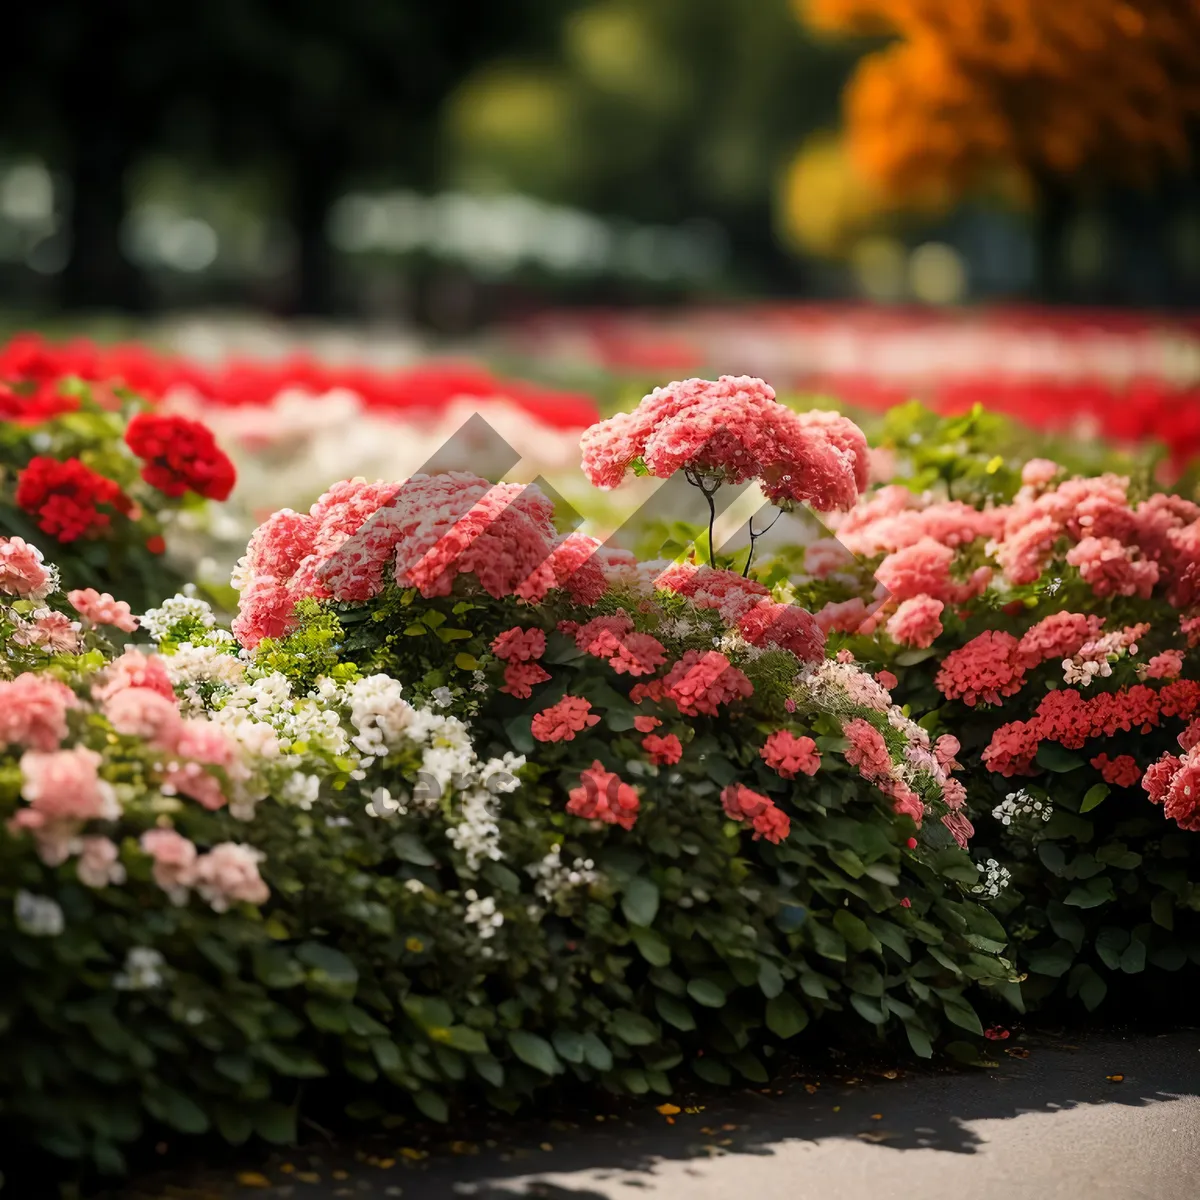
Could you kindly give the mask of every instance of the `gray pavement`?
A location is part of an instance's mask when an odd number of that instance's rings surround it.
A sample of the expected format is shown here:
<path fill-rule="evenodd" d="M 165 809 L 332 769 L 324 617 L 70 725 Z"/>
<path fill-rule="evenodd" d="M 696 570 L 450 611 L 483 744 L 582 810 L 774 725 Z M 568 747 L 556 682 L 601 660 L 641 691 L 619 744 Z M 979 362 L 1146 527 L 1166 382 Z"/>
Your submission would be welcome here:
<path fill-rule="evenodd" d="M 996 1044 L 999 1066 L 989 1071 L 945 1072 L 863 1067 L 809 1074 L 797 1070 L 769 1089 L 731 1093 L 663 1113 L 652 1098 L 631 1104 L 603 1100 L 592 1110 L 560 1120 L 495 1121 L 422 1141 L 418 1131 L 399 1129 L 353 1146 L 317 1144 L 239 1167 L 193 1175 L 186 1184 L 145 1181 L 128 1198 L 293 1197 L 297 1200 L 402 1197 L 406 1200 L 516 1200 L 605 1200 L 643 1196 L 674 1200 L 728 1200 L 743 1194 L 756 1200 L 915 1200 L 1200 1200 L 1200 1030 L 1157 1035 L 1038 1038 Z"/>

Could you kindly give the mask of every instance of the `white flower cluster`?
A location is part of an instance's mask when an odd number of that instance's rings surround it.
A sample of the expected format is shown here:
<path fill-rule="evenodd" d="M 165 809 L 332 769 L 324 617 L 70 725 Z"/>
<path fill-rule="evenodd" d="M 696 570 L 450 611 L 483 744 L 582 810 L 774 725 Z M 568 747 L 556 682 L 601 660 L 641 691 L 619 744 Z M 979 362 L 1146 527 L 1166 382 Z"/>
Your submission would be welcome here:
<path fill-rule="evenodd" d="M 30 936 L 43 937 L 55 937 L 61 934 L 65 927 L 64 913 L 57 902 L 48 897 L 35 895 L 27 891 L 19 890 L 14 897 L 14 914 L 17 927 L 20 931 Z"/>
<path fill-rule="evenodd" d="M 197 623 L 207 629 L 212 629 L 216 622 L 210 604 L 200 599 L 183 595 L 178 595 L 164 601 L 160 607 L 149 610 L 139 618 L 140 627 L 147 632 L 157 642 L 162 641 L 177 624 L 184 622 L 191 624 Z"/>
<path fill-rule="evenodd" d="M 132 991 L 150 990 L 158 987 L 164 982 L 164 958 L 160 952 L 150 947 L 132 947 L 127 952 L 123 969 L 113 977 L 113 985 L 117 990 Z"/>
<path fill-rule="evenodd" d="M 972 893 L 980 895 L 988 899 L 994 899 L 1008 886 L 1011 880 L 1011 874 L 1008 869 L 1000 865 L 996 859 L 990 858 L 984 862 L 975 864 L 977 869 L 984 877 L 982 881 L 971 889 Z"/>
<path fill-rule="evenodd" d="M 1015 792 L 1007 794 L 1005 799 L 992 810 L 992 817 L 1008 827 L 1023 818 L 1035 820 L 1048 821 L 1053 814 L 1053 804 L 1049 801 L 1040 801 L 1033 798 L 1023 788 Z"/>
<path fill-rule="evenodd" d="M 199 688 L 201 683 L 234 688 L 244 679 L 246 668 L 240 658 L 215 645 L 194 645 L 190 642 L 185 642 L 163 660 L 169 677 L 181 700 L 181 708 L 193 716 L 204 710 L 205 703 Z"/>
<path fill-rule="evenodd" d="M 565 893 L 579 887 L 590 885 L 600 879 L 593 860 L 576 858 L 570 866 L 562 861 L 562 844 L 555 844 L 540 861 L 526 866 L 525 870 L 535 881 L 535 892 L 543 901 L 552 902 Z"/>
<path fill-rule="evenodd" d="M 483 941 L 490 940 L 504 923 L 503 913 L 499 911 L 494 897 L 490 896 L 480 897 L 474 889 L 469 889 L 463 894 L 468 903 L 463 916 L 465 924 L 475 927 L 478 937 Z M 483 952 L 485 956 L 490 956 L 490 948 L 485 947 Z"/>
<path fill-rule="evenodd" d="M 350 719 L 357 733 L 351 740 L 353 744 L 362 754 L 372 757 L 382 758 L 400 746 L 405 737 L 405 733 L 414 716 L 414 709 L 403 697 L 401 684 L 387 675 L 376 674 L 353 681 L 344 690 L 345 700 L 350 712 Z"/>

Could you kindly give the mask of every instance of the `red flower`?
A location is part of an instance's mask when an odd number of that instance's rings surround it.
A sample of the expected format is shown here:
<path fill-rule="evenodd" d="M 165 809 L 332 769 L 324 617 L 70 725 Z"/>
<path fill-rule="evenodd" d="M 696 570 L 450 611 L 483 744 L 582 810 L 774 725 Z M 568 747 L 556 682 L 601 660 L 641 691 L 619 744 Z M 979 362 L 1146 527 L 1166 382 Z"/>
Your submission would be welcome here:
<path fill-rule="evenodd" d="M 211 431 L 201 423 L 180 416 L 138 413 L 130 422 L 125 434 L 125 442 L 144 463 L 141 473 L 147 483 L 170 496 L 179 496 L 189 490 L 209 499 L 226 500 L 237 480 L 233 463 L 217 446 Z"/>
<path fill-rule="evenodd" d="M 656 765 L 672 765 L 678 762 L 682 756 L 682 746 L 676 734 L 669 734 L 662 736 L 652 733 L 645 736 L 642 740 L 642 746 L 652 763 Z"/>
<path fill-rule="evenodd" d="M 127 515 L 131 510 L 131 504 L 115 482 L 93 471 L 75 457 L 62 461 L 40 456 L 32 459 L 19 476 L 15 501 L 20 508 L 36 517 L 39 528 L 66 544 L 82 537 L 95 536 L 111 524 L 111 513 L 100 511 L 105 508 Z"/>

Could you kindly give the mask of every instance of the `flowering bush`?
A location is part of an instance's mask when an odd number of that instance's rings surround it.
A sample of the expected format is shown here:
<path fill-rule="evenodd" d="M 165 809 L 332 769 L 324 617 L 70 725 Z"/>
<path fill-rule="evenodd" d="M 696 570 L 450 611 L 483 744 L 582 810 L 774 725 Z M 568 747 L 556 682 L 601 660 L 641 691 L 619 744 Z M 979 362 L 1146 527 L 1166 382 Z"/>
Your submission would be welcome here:
<path fill-rule="evenodd" d="M 1200 850 L 1188 832 L 1200 826 L 1193 777 L 1200 699 L 1196 657 L 1200 569 L 1200 507 L 1181 495 L 1154 491 L 1146 481 L 1110 473 L 1072 477 L 1047 458 L 1020 465 L 963 454 L 961 422 L 935 429 L 923 422 L 921 456 L 956 464 L 945 476 L 923 478 L 924 491 L 891 484 L 878 489 L 838 523 L 837 538 L 850 554 L 829 570 L 817 555 L 814 575 L 798 589 L 835 646 L 888 673 L 896 696 L 925 729 L 954 736 L 965 779 L 982 864 L 1029 978 L 1022 995 L 1039 1001 L 1060 985 L 1094 1008 L 1113 984 L 1147 969 L 1172 970 L 1200 961 L 1197 880 Z"/>
<path fill-rule="evenodd" d="M 0 385 L 0 528 L 29 542 L 54 545 L 57 565 L 69 586 L 108 588 L 141 609 L 172 593 L 184 580 L 164 558 L 171 521 L 184 512 L 197 518 L 208 500 L 226 500 L 236 482 L 233 465 L 203 424 L 184 417 L 151 414 L 141 400 L 127 392 L 92 388 L 77 381 L 58 381 L 53 385 L 53 405 L 41 390 Z"/>
<path fill-rule="evenodd" d="M 236 642 L 201 602 L 181 596 L 143 614 L 132 644 L 129 608 L 93 590 L 58 596 L 53 573 L 27 541 L 0 542 L 0 809 L 0 957 L 16 985 L 2 1003 L 4 1121 L 52 1151 L 120 1169 L 120 1146 L 153 1126 L 288 1141 L 308 1078 L 327 1077 L 323 1097 L 346 1096 L 355 1115 L 397 1108 L 397 1090 L 434 1120 L 472 1092 L 506 1109 L 557 1076 L 665 1095 L 681 1069 L 714 1083 L 764 1080 L 779 1045 L 814 1020 L 879 1036 L 902 1027 L 918 1055 L 955 1030 L 982 1032 L 966 990 L 973 983 L 1014 994 L 1001 925 L 979 898 L 953 738 L 933 738 L 894 704 L 885 686 L 845 658 L 828 658 L 815 620 L 760 582 L 694 561 L 644 563 L 554 528 L 552 504 L 539 492 L 453 473 L 394 484 L 338 483 L 305 514 L 279 512 L 255 534 L 240 570 Z M 856 480 L 856 444 L 839 428 L 825 459 Z M 709 460 L 679 464 L 710 489 Z"/>

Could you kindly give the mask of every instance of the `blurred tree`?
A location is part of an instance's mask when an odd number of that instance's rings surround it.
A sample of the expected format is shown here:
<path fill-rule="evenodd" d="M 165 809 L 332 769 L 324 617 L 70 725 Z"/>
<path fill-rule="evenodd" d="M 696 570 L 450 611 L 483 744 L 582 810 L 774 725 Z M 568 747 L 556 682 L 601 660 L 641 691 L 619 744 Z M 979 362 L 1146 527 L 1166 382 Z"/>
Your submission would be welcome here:
<path fill-rule="evenodd" d="M 1016 171 L 1052 226 L 1068 213 L 1073 192 L 1098 185 L 1149 183 L 1166 170 L 1187 165 L 1200 104 L 1200 0 L 796 0 L 797 9 L 814 25 L 846 33 L 899 36 L 899 40 L 863 58 L 846 91 L 845 107 L 851 156 L 862 174 L 898 203 L 946 206 L 972 189 L 987 188 Z"/>
<path fill-rule="evenodd" d="M 140 302 L 137 274 L 121 252 L 120 235 L 131 169 L 151 153 L 180 156 L 197 167 L 253 168 L 274 180 L 297 241 L 296 308 L 324 312 L 331 302 L 330 260 L 324 225 L 331 202 L 351 178 L 383 175 L 427 186 L 438 172 L 436 121 L 444 99 L 473 66 L 516 45 L 536 46 L 544 30 L 552 32 L 572 0 L 511 0 L 503 5 L 426 4 L 403 0 L 178 0 L 166 6 L 149 0 L 58 0 L 53 4 L 21 4 L 10 14 L 7 29 L 16 51 L 0 77 L 6 148 L 40 154 L 70 181 L 70 257 L 62 277 L 62 301 L 73 306 L 132 307 Z"/>
<path fill-rule="evenodd" d="M 836 118 L 838 92 L 856 55 L 850 48 L 822 46 L 796 25 L 787 0 L 593 0 L 564 18 L 555 54 L 493 62 L 464 81 L 447 108 L 446 137 L 453 177 L 468 187 L 520 191 L 637 221 L 673 223 L 693 218 L 714 220 L 730 234 L 738 261 L 756 276 L 742 283 L 794 285 L 792 270 L 773 238 L 772 201 L 779 172 L 798 136 Z"/>

